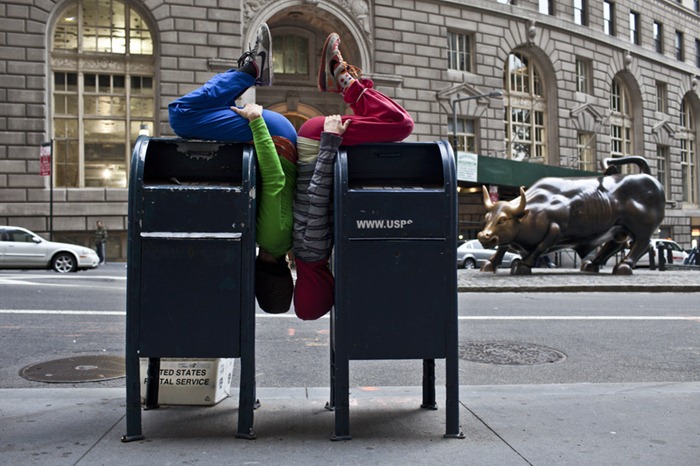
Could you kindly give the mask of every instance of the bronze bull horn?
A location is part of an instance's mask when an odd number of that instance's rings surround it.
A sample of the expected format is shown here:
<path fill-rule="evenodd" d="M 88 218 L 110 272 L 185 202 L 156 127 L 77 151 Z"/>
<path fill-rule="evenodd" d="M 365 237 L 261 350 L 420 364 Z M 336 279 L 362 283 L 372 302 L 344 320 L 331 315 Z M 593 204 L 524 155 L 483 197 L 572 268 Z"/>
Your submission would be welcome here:
<path fill-rule="evenodd" d="M 483 198 L 483 202 L 485 207 L 487 211 L 491 211 L 492 210 L 494 205 L 492 201 L 491 200 L 489 192 L 486 186 L 482 184 Z"/>
<path fill-rule="evenodd" d="M 520 200 L 519 205 L 515 208 L 511 210 L 511 214 L 515 217 L 520 216 L 525 210 L 526 204 L 527 202 L 524 188 L 521 185 L 520 190 Z"/>

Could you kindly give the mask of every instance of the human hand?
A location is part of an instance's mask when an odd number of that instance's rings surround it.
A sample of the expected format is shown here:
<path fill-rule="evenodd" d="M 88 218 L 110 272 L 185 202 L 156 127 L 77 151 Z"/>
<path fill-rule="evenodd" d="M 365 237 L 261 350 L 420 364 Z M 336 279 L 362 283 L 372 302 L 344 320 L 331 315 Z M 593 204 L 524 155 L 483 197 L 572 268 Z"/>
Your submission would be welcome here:
<path fill-rule="evenodd" d="M 232 111 L 245 118 L 252 121 L 258 118 L 262 117 L 263 106 L 252 103 L 246 103 L 243 108 L 234 107 L 230 107 Z"/>
<path fill-rule="evenodd" d="M 340 115 L 330 115 L 325 117 L 324 124 L 324 132 L 337 133 L 335 134 L 341 135 L 345 132 L 351 121 L 350 119 L 347 119 L 343 122 Z"/>

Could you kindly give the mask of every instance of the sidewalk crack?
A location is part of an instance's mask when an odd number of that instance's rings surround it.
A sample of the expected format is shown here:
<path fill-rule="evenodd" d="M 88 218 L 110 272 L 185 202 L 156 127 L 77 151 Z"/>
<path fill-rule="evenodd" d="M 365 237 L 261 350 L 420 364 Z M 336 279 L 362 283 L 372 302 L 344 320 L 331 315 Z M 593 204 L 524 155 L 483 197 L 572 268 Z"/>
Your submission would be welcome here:
<path fill-rule="evenodd" d="M 512 445 L 492 428 L 479 416 L 464 403 L 459 403 L 485 427 L 491 432 L 499 439 L 509 448 L 517 455 L 523 459 L 529 466 L 535 466 L 526 458 Z"/>

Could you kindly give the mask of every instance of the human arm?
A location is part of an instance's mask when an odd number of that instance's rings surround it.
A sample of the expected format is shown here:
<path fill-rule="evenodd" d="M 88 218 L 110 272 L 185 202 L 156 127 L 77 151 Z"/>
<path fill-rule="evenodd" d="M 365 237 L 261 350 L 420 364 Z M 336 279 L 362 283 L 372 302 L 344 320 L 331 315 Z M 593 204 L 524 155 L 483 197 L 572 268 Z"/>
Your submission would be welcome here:
<path fill-rule="evenodd" d="M 252 132 L 260 172 L 263 184 L 263 190 L 268 192 L 266 194 L 273 196 L 280 192 L 284 185 L 284 173 L 272 139 L 263 116 L 263 108 L 259 104 L 247 103 L 243 108 L 231 107 L 232 111 L 249 120 L 249 124 Z"/>
<path fill-rule="evenodd" d="M 249 120 L 249 124 L 253 137 L 258 168 L 261 176 L 261 185 L 257 190 L 256 243 L 276 258 L 283 257 L 291 247 L 292 210 L 291 206 L 293 185 L 296 177 L 296 167 L 286 160 L 282 161 L 278 154 L 266 124 L 261 105 L 249 104 L 242 108 L 231 107 L 233 111 Z M 286 162 L 286 166 L 281 165 Z"/>
<path fill-rule="evenodd" d="M 309 203 L 306 226 L 303 236 L 303 248 L 310 260 L 320 260 L 329 258 L 333 245 L 332 220 L 333 215 L 331 201 L 333 186 L 333 172 L 336 155 L 339 147 L 342 143 L 342 135 L 352 121 L 348 119 L 343 122 L 340 115 L 331 115 L 324 118 L 324 130 L 321 135 L 318 157 L 308 190 Z"/>

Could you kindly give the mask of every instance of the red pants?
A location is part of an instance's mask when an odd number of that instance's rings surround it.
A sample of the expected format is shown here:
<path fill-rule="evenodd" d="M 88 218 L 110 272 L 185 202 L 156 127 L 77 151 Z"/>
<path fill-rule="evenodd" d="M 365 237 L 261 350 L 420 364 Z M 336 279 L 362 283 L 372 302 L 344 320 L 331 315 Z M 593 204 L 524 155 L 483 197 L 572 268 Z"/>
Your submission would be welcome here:
<path fill-rule="evenodd" d="M 373 81 L 364 79 L 355 81 L 344 94 L 344 99 L 352 108 L 354 115 L 342 116 L 343 121 L 348 119 L 352 121 L 342 136 L 342 145 L 356 145 L 366 143 L 399 142 L 411 134 L 414 124 L 410 115 L 399 105 L 383 94 L 373 89 Z M 334 303 L 334 278 L 328 267 L 328 259 L 308 262 L 296 257 L 297 275 L 294 296 L 294 304 L 296 315 L 303 320 L 311 320 L 318 319 L 329 311 Z M 310 139 L 321 140 L 325 117 L 321 116 L 310 119 L 300 127 L 298 135 Z M 326 179 L 324 192 L 332 190 L 333 171 L 323 173 L 319 172 L 329 163 L 319 165 L 322 156 L 320 154 L 308 192 L 314 191 Z M 326 200 L 328 212 L 327 216 L 331 215 L 332 207 L 329 196 Z M 299 221 L 295 213 L 295 222 Z M 326 257 L 331 255 L 328 249 Z M 313 213 L 318 216 L 318 212 Z"/>
<path fill-rule="evenodd" d="M 373 82 L 368 79 L 357 79 L 345 92 L 343 97 L 355 114 L 342 116 L 343 121 L 348 119 L 353 120 L 343 135 L 343 145 L 356 145 L 366 143 L 391 142 L 397 142 L 401 141 L 410 135 L 414 126 L 413 120 L 408 112 L 390 98 L 373 88 Z M 308 120 L 299 128 L 298 136 L 319 140 L 324 124 L 325 116 L 319 116 Z"/>

